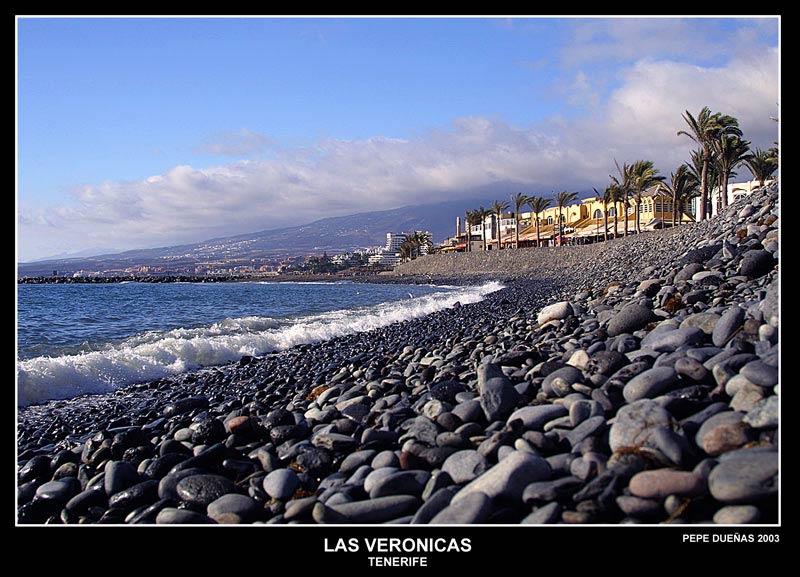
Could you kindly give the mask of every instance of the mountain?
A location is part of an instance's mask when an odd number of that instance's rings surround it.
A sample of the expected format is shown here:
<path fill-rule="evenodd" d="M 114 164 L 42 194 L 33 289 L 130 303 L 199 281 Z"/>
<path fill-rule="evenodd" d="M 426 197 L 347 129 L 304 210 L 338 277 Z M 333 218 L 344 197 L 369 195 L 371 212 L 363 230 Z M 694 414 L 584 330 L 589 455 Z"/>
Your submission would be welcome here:
<path fill-rule="evenodd" d="M 431 231 L 435 243 L 455 234 L 455 217 L 464 215 L 465 209 L 489 204 L 485 198 L 448 201 L 435 204 L 408 206 L 390 210 L 366 212 L 347 216 L 325 218 L 304 225 L 212 239 L 200 243 L 160 248 L 131 250 L 119 253 L 80 258 L 58 258 L 18 264 L 18 276 L 34 276 L 51 275 L 55 269 L 60 274 L 70 274 L 79 270 L 101 270 L 122 269 L 135 266 L 156 266 L 181 267 L 214 260 L 277 258 L 326 252 L 330 254 L 385 244 L 387 232 L 422 230 Z"/>

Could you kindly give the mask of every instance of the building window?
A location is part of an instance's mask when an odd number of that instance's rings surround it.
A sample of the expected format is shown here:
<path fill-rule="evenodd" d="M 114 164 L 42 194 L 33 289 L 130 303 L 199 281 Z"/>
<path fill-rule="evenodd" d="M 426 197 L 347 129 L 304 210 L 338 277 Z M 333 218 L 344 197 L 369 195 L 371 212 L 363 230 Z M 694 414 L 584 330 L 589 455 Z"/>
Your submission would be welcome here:
<path fill-rule="evenodd" d="M 566 220 L 566 216 L 563 214 L 561 214 L 560 217 L 560 222 L 564 223 Z"/>
<path fill-rule="evenodd" d="M 594 219 L 598 219 L 602 218 L 602 212 L 600 209 L 596 209 L 594 212 L 594 216 L 593 217 Z"/>
<path fill-rule="evenodd" d="M 547 218 L 547 223 L 548 225 L 552 225 L 553 223 L 553 217 L 551 216 Z"/>
<path fill-rule="evenodd" d="M 616 208 L 617 207 L 611 207 L 608 211 L 608 215 L 611 217 L 615 217 L 617 213 Z"/>

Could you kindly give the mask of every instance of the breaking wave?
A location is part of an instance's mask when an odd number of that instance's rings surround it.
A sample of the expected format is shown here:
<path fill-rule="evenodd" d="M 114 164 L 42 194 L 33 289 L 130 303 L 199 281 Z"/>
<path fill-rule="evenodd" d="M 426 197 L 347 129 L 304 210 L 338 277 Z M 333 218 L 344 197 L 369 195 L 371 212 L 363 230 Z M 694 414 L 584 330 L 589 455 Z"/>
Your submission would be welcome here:
<path fill-rule="evenodd" d="M 467 304 L 480 301 L 488 294 L 502 288 L 501 283 L 492 282 L 476 287 L 462 287 L 449 291 L 368 306 L 288 319 L 251 316 L 239 318 L 231 318 L 203 327 L 144 332 L 118 342 L 109 344 L 102 350 L 55 356 L 42 356 L 20 361 L 17 366 L 18 388 L 18 406 L 25 406 L 50 400 L 72 398 L 80 395 L 108 392 L 123 386 L 152 380 L 196 369 L 235 361 L 246 355 L 256 356 L 287 349 L 295 345 L 324 341 L 335 337 L 384 327 L 393 323 L 421 317 L 452 306 L 457 302 Z"/>

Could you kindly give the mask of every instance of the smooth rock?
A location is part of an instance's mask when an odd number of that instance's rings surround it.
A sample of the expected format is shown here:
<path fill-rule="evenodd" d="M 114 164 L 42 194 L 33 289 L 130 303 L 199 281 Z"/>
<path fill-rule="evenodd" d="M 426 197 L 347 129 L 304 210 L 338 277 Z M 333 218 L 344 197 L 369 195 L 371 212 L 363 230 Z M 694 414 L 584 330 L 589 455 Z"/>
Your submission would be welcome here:
<path fill-rule="evenodd" d="M 714 514 L 713 519 L 714 523 L 726 525 L 739 525 L 757 523 L 761 517 L 761 513 L 759 509 L 752 505 L 728 505 L 720 509 Z"/>
<path fill-rule="evenodd" d="M 481 454 L 474 450 L 461 450 L 449 456 L 445 461 L 442 467 L 442 471 L 448 473 L 455 484 L 462 484 L 470 482 L 480 475 L 485 472 L 489 465 L 487 461 Z"/>
<path fill-rule="evenodd" d="M 695 496 L 703 493 L 705 489 L 701 479 L 692 472 L 682 471 L 671 469 L 657 469 L 638 473 L 631 478 L 629 485 L 629 490 L 634 496 L 646 499 L 662 499 L 672 494 L 682 496 Z"/>
<path fill-rule="evenodd" d="M 156 517 L 156 524 L 177 524 L 186 525 L 209 524 L 216 524 L 216 522 L 206 515 L 185 509 L 169 508 L 165 508 L 160 511 Z"/>
<path fill-rule="evenodd" d="M 705 334 L 701 329 L 694 327 L 689 327 L 685 328 L 679 328 L 672 330 L 659 331 L 656 335 L 654 330 L 648 337 L 647 342 L 641 343 L 654 351 L 663 352 L 672 352 L 681 347 L 688 345 L 695 345 L 700 343 L 705 339 Z"/>
<path fill-rule="evenodd" d="M 708 485 L 712 496 L 720 502 L 732 504 L 742 504 L 753 503 L 765 498 L 777 496 L 778 488 L 778 452 L 750 452 L 720 462 L 709 474 Z"/>
<path fill-rule="evenodd" d="M 177 483 L 176 490 L 177 494 L 180 499 L 189 503 L 202 506 L 206 506 L 217 499 L 226 494 L 235 492 L 236 488 L 232 481 L 225 477 L 218 475 L 210 474 L 191 475 Z"/>
<path fill-rule="evenodd" d="M 547 404 L 545 405 L 531 406 L 523 407 L 513 412 L 506 421 L 510 424 L 515 420 L 521 420 L 525 430 L 542 430 L 545 424 L 554 419 L 568 415 L 568 411 L 563 405 Z"/>
<path fill-rule="evenodd" d="M 405 495 L 396 495 L 361 501 L 332 505 L 328 508 L 333 511 L 351 523 L 383 523 L 414 512 L 421 502 L 417 497 Z"/>
<path fill-rule="evenodd" d="M 537 324 L 541 325 L 552 320 L 561 320 L 573 314 L 573 309 L 569 302 L 565 301 L 561 301 L 542 308 L 537 317 Z"/>
<path fill-rule="evenodd" d="M 650 399 L 642 399 L 621 407 L 609 432 L 609 447 L 616 452 L 623 448 L 636 447 L 640 448 L 645 447 L 659 449 L 653 438 L 655 433 L 660 429 L 675 430 L 677 425 L 668 411 L 656 402 Z"/>
<path fill-rule="evenodd" d="M 626 384 L 623 390 L 623 395 L 628 404 L 644 398 L 654 398 L 672 389 L 678 381 L 678 374 L 674 368 L 666 366 L 652 368 L 645 371 L 634 377 Z"/>
<path fill-rule="evenodd" d="M 722 347 L 738 332 L 745 317 L 745 310 L 738 306 L 732 306 L 722 315 L 716 325 L 712 334 L 712 341 L 716 347 Z"/>
<path fill-rule="evenodd" d="M 696 444 L 712 457 L 738 448 L 749 442 L 750 438 L 748 434 L 749 426 L 743 421 L 745 414 L 734 411 L 725 411 L 713 415 L 701 425 L 695 437 Z"/>
<path fill-rule="evenodd" d="M 743 422 L 756 429 L 766 429 L 777 428 L 779 421 L 779 397 L 776 395 L 772 395 L 758 402 L 747 414 L 743 419 Z"/>
<path fill-rule="evenodd" d="M 512 383 L 503 373 L 499 366 L 491 363 L 478 366 L 478 383 L 481 405 L 488 422 L 504 419 L 513 411 L 520 399 L 519 394 Z"/>
<path fill-rule="evenodd" d="M 776 262 L 771 253 L 765 250 L 749 250 L 744 255 L 740 263 L 738 271 L 740 275 L 757 278 L 766 274 L 772 269 Z"/>
<path fill-rule="evenodd" d="M 777 367 L 767 364 L 760 360 L 756 360 L 748 363 L 740 369 L 740 373 L 751 382 L 762 387 L 771 387 L 777 384 L 779 375 Z"/>
<path fill-rule="evenodd" d="M 513 451 L 507 457 L 465 486 L 453 499 L 453 505 L 473 492 L 481 492 L 493 499 L 500 499 L 513 502 L 521 499 L 525 487 L 532 482 L 545 480 L 550 477 L 551 469 L 547 461 L 541 457 L 523 451 Z"/>
<path fill-rule="evenodd" d="M 140 479 L 135 467 L 130 462 L 124 461 L 108 461 L 104 469 L 105 474 L 104 483 L 106 494 L 110 496 L 133 485 Z"/>
<path fill-rule="evenodd" d="M 292 496 L 300 484 L 300 481 L 295 471 L 291 469 L 278 469 L 268 474 L 264 479 L 262 485 L 265 492 L 274 499 L 285 500 Z"/>
<path fill-rule="evenodd" d="M 560 504 L 556 502 L 553 502 L 535 509 L 520 522 L 520 524 L 555 524 L 561 517 L 562 509 Z"/>
<path fill-rule="evenodd" d="M 439 512 L 430 520 L 430 524 L 477 524 L 485 522 L 491 513 L 492 509 L 492 500 L 482 492 L 476 491 L 467 495 L 456 503 L 452 503 Z"/>
<path fill-rule="evenodd" d="M 254 519 L 258 513 L 262 510 L 262 506 L 255 500 L 245 495 L 230 493 L 224 495 L 213 501 L 207 506 L 207 513 L 209 517 L 219 522 L 221 516 L 231 514 L 235 515 L 244 521 L 248 521 Z"/>
<path fill-rule="evenodd" d="M 609 322 L 607 326 L 607 334 L 612 337 L 625 333 L 632 333 L 642 328 L 649 323 L 656 319 L 652 310 L 637 303 L 630 303 L 622 308 Z"/>

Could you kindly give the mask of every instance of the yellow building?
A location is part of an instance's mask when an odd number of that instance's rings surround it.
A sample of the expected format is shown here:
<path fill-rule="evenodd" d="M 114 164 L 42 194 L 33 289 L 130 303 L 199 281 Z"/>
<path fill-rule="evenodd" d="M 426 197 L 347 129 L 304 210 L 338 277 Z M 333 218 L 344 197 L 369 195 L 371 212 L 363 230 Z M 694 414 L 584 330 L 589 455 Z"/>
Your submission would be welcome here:
<path fill-rule="evenodd" d="M 538 214 L 539 228 L 538 237 L 542 246 L 558 244 L 560 232 L 561 243 L 579 244 L 602 241 L 606 235 L 604 213 L 608 214 L 607 238 L 624 235 L 625 227 L 624 218 L 628 223 L 628 234 L 636 233 L 634 199 L 629 199 L 627 210 L 622 203 L 610 203 L 606 205 L 600 200 L 589 198 L 562 208 L 559 227 L 559 210 L 557 206 L 552 206 Z M 498 228 L 496 214 L 487 216 L 484 223 L 470 227 L 471 250 L 481 250 L 485 238 L 487 250 L 514 248 L 517 242 L 516 234 L 517 222 L 512 213 L 504 214 Z M 655 185 L 643 193 L 640 208 L 640 229 L 646 231 L 673 226 L 673 202 L 670 194 L 660 186 Z M 537 229 L 533 212 L 524 212 L 519 214 L 519 243 L 521 247 L 537 245 Z M 463 251 L 466 247 L 466 231 L 461 230 L 459 217 L 457 227 L 460 233 L 451 239 L 450 245 L 445 250 Z M 693 218 L 685 211 L 675 222 L 681 224 L 693 222 Z"/>

